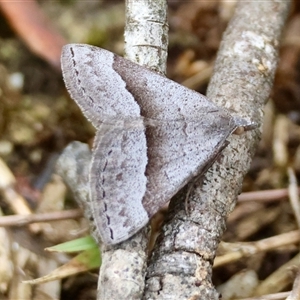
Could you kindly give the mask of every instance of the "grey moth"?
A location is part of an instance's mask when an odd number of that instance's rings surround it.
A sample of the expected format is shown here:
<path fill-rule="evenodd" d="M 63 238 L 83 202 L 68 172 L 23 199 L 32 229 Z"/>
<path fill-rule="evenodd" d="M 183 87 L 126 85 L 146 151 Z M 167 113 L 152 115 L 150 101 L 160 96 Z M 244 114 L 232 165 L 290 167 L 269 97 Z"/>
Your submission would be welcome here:
<path fill-rule="evenodd" d="M 124 241 L 141 229 L 158 210 L 176 193 L 194 177 L 202 172 L 226 146 L 228 136 L 240 126 L 247 126 L 249 122 L 232 116 L 227 110 L 214 104 L 204 96 L 160 75 L 101 48 L 82 44 L 70 44 L 63 47 L 61 60 L 64 82 L 71 96 L 77 103 L 88 120 L 92 123 L 96 130 L 89 175 L 89 187 L 93 217 L 98 231 L 105 244 L 114 244 Z"/>

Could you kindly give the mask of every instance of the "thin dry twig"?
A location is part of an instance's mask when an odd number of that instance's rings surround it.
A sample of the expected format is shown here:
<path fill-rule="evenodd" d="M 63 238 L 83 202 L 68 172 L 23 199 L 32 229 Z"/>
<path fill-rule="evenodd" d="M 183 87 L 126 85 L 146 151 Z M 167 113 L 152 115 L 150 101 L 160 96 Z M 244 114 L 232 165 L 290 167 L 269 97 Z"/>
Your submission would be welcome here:
<path fill-rule="evenodd" d="M 286 299 L 287 300 L 296 300 L 300 299 L 300 275 L 299 268 L 298 266 L 298 271 L 295 279 L 294 282 L 292 290 L 290 294 Z"/>
<path fill-rule="evenodd" d="M 266 202 L 271 202 L 281 200 L 288 197 L 289 196 L 288 189 L 277 189 L 273 190 L 266 190 L 251 192 L 245 192 L 238 196 L 238 201 L 241 202 L 253 201 Z M 300 193 L 300 189 L 298 186 L 297 191 L 298 195 Z"/>
<path fill-rule="evenodd" d="M 239 299 L 235 299 L 238 300 L 282 300 L 289 296 L 290 292 L 283 292 L 281 293 L 277 293 L 265 295 L 261 297 L 254 297 Z"/>
<path fill-rule="evenodd" d="M 275 271 L 266 278 L 259 284 L 255 290 L 254 295 L 255 295 L 259 296 L 281 291 L 284 290 L 293 283 L 294 277 L 292 274 L 291 270 L 297 266 L 299 265 L 300 254 L 299 253 L 291 259 L 286 263 L 281 266 Z"/>
<path fill-rule="evenodd" d="M 286 246 L 298 243 L 300 240 L 300 230 L 296 230 L 286 233 L 282 234 L 268 238 L 260 240 L 256 242 L 234 243 L 228 243 L 222 242 L 220 245 L 221 251 L 229 252 L 221 256 L 217 256 L 214 262 L 214 267 L 219 267 L 226 264 L 239 260 L 244 257 L 248 257 L 259 253 L 268 251 L 273 250 L 277 248 Z"/>
<path fill-rule="evenodd" d="M 276 118 L 276 120 L 274 126 L 274 132 L 273 147 L 274 163 L 279 167 L 286 167 L 288 162 L 288 149 L 287 145 L 288 141 L 288 134 L 287 136 L 288 128 L 288 120 L 286 116 L 282 115 L 281 115 Z"/>
<path fill-rule="evenodd" d="M 14 212 L 18 214 L 27 216 L 32 214 L 32 212 L 28 205 L 26 201 L 14 188 L 16 181 L 14 176 L 8 167 L 1 158 L 0 161 L 0 190 L 2 193 L 4 199 Z M 38 224 L 32 224 L 31 226 L 30 224 L 30 228 L 33 232 L 37 232 L 41 229 L 40 228 Z"/>
<path fill-rule="evenodd" d="M 43 213 L 37 214 L 23 215 L 19 215 L 1 216 L 0 219 L 0 227 L 17 226 L 22 226 L 27 225 L 32 223 L 45 222 L 57 221 L 59 220 L 74 219 L 83 217 L 83 214 L 81 209 L 74 209 L 72 210 L 67 210 L 55 212 Z"/>
<path fill-rule="evenodd" d="M 289 185 L 288 189 L 290 202 L 293 209 L 296 220 L 299 228 L 300 228 L 300 209 L 299 196 L 297 183 L 297 179 L 295 173 L 293 169 L 289 167 L 287 171 L 289 179 Z"/>

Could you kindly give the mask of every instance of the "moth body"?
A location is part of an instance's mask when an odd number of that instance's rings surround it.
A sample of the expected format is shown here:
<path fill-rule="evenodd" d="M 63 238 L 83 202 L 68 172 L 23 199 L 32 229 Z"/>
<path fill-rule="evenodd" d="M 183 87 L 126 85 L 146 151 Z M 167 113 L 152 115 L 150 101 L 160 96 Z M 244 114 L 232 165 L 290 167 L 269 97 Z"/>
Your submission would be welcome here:
<path fill-rule="evenodd" d="M 225 109 L 214 104 L 204 96 L 175 82 L 103 49 L 83 44 L 72 44 L 64 46 L 61 59 L 64 81 L 71 96 L 79 106 L 86 117 L 97 129 L 93 150 L 89 181 L 92 212 L 98 230 L 104 243 L 115 244 L 124 241 L 141 229 L 158 210 L 175 194 L 197 174 L 202 173 L 227 144 L 226 138 L 242 124 L 249 124 L 234 117 Z"/>

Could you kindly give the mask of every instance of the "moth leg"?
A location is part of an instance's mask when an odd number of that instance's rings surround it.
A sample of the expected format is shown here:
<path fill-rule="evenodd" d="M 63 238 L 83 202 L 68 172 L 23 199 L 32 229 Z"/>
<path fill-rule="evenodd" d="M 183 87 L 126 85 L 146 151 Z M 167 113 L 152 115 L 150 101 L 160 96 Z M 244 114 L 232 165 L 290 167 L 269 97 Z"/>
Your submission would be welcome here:
<path fill-rule="evenodd" d="M 211 158 L 198 175 L 196 175 L 188 185 L 187 191 L 185 199 L 185 211 L 188 216 L 190 215 L 189 210 L 188 203 L 189 197 L 194 186 L 196 186 L 195 185 L 197 181 L 200 186 L 203 184 L 204 176 L 204 175 L 210 168 L 220 157 L 222 153 L 223 150 L 228 146 L 229 142 L 229 141 L 226 140 L 223 145 L 219 150 L 220 151 L 216 151 Z"/>

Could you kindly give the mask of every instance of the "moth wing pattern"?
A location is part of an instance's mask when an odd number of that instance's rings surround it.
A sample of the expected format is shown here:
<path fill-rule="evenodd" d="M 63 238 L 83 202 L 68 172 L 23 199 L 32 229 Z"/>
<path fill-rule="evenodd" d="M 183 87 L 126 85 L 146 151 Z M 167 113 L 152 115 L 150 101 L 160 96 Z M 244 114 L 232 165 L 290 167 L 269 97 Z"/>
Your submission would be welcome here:
<path fill-rule="evenodd" d="M 204 96 L 158 74 L 120 57 L 115 56 L 113 67 L 127 84 L 127 88 L 141 107 L 141 115 L 147 119 L 157 120 L 154 126 L 148 126 L 146 130 L 148 153 L 148 163 L 146 171 L 147 179 L 147 188 L 143 203 L 150 217 L 196 175 L 201 173 L 224 147 L 227 138 L 237 127 L 236 121 L 226 109 L 216 105 Z"/>
<path fill-rule="evenodd" d="M 91 204 L 96 226 L 105 244 L 116 244 L 126 239 L 134 234 L 141 228 L 146 225 L 149 220 L 148 214 L 144 208 L 142 201 L 146 188 L 146 183 L 145 168 L 147 163 L 146 148 L 146 141 L 144 129 L 138 127 L 129 129 L 118 126 L 106 126 L 104 123 L 97 132 L 94 143 L 93 156 L 91 164 L 90 177 Z"/>
<path fill-rule="evenodd" d="M 203 136 L 207 136 L 208 128 L 203 127 L 201 121 L 189 122 L 180 125 L 175 121 L 166 123 L 168 130 L 166 130 L 166 126 L 149 127 L 146 132 L 151 136 L 151 141 L 148 140 L 148 164 L 146 172 L 147 178 L 147 190 L 143 202 L 150 217 L 184 186 L 197 175 L 202 173 L 211 162 L 215 159 L 216 155 L 224 149 L 224 144 L 230 132 L 221 132 L 223 139 L 219 140 L 219 136 L 214 136 L 207 137 L 205 144 L 210 147 L 203 147 Z M 195 143 L 195 140 L 199 140 L 199 143 Z"/>
<path fill-rule="evenodd" d="M 105 244 L 115 244 L 128 238 L 145 225 L 150 217 L 190 180 L 204 169 L 218 153 L 222 151 L 228 137 L 237 127 L 236 121 L 227 110 L 214 104 L 204 96 L 158 74 L 98 47 L 79 44 L 72 44 L 64 47 L 62 55 L 62 66 L 64 79 L 71 96 L 81 108 L 85 115 L 97 129 L 90 174 L 90 186 L 93 215 L 101 235 Z M 144 126 L 141 120 L 150 120 L 149 126 Z M 137 127 L 129 125 L 139 119 Z M 151 126 L 151 119 L 155 122 Z"/>
<path fill-rule="evenodd" d="M 126 85 L 120 76 L 112 68 L 114 54 L 104 50 L 99 56 L 99 48 L 73 44 L 64 46 L 61 59 L 64 81 L 71 96 L 76 102 L 86 116 L 92 123 L 97 130 L 94 143 L 89 182 L 92 211 L 95 222 L 104 243 L 109 244 L 115 244 L 131 236 L 148 222 L 149 218 L 141 203 L 146 187 L 145 169 L 147 162 L 147 156 L 145 130 L 140 113 L 140 109 L 130 92 L 126 89 Z M 139 125 L 131 126 L 130 121 Z"/>
<path fill-rule="evenodd" d="M 99 48 L 80 44 L 71 44 L 63 46 L 61 61 L 63 76 L 67 89 L 72 97 L 76 102 L 88 120 L 93 124 L 95 128 L 98 128 L 102 122 L 113 122 L 122 118 L 136 118 L 140 117 L 140 109 L 130 92 L 126 89 L 126 84 L 120 76 L 112 67 L 114 59 L 114 54 L 108 51 L 99 51 Z"/>

